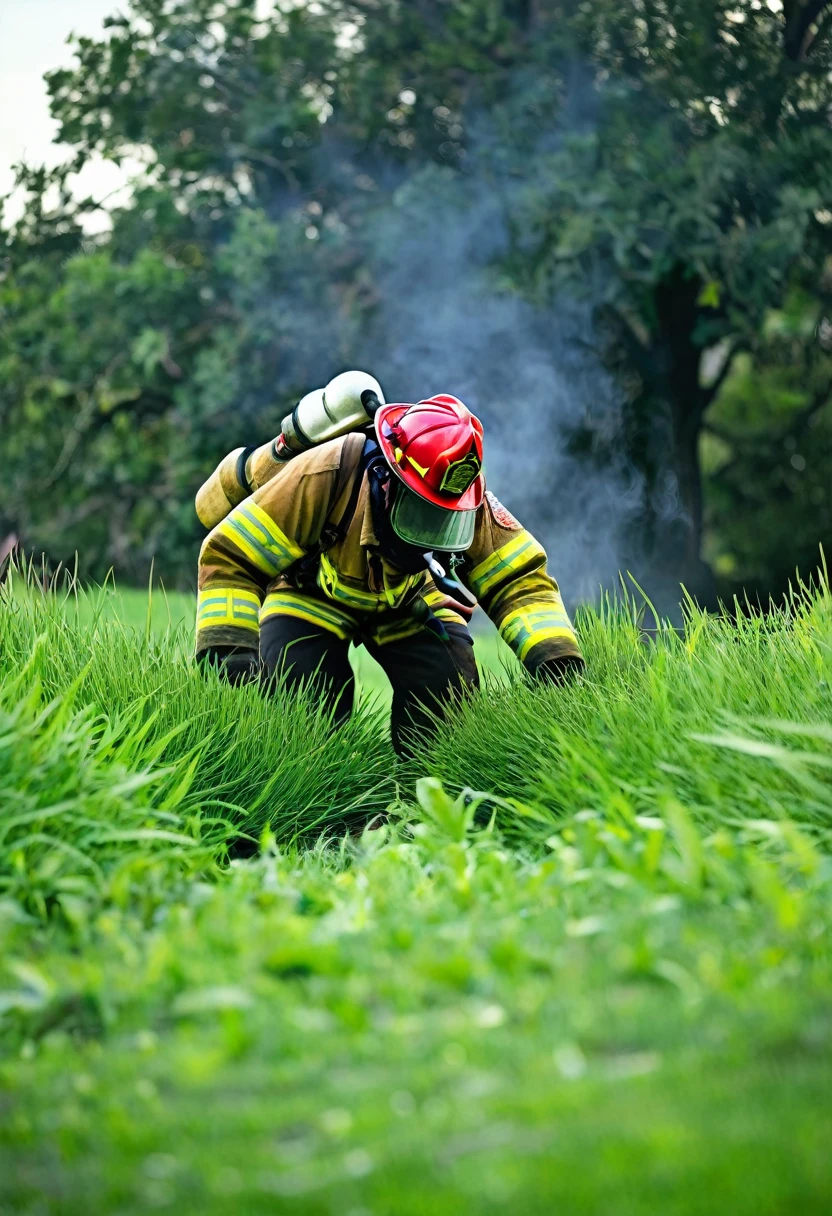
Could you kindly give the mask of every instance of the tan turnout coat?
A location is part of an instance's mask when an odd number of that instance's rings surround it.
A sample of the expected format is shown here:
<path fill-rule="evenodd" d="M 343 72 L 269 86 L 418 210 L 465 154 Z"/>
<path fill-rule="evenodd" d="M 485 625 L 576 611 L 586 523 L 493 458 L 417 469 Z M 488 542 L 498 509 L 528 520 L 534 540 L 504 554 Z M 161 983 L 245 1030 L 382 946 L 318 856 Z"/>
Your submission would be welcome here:
<path fill-rule="evenodd" d="M 370 638 L 377 646 L 412 635 L 424 628 L 424 609 L 415 602 L 423 599 L 440 619 L 461 621 L 425 571 L 404 575 L 381 555 L 372 520 L 368 477 L 358 467 L 365 436 L 355 432 L 298 455 L 226 516 L 207 536 L 200 550 L 197 653 L 220 645 L 257 649 L 260 624 L 274 614 L 293 616 L 345 639 Z M 477 514 L 474 539 L 455 575 L 475 596 L 520 660 L 531 670 L 544 661 L 581 658 L 578 642 L 555 581 L 547 572 L 545 551 L 532 535 L 488 492 Z M 314 586 L 296 587 L 292 567 L 316 547 L 327 523 L 350 497 L 357 476 L 363 479 L 354 512 L 342 539 L 321 554 Z M 339 477 L 342 462 L 354 472 Z"/>

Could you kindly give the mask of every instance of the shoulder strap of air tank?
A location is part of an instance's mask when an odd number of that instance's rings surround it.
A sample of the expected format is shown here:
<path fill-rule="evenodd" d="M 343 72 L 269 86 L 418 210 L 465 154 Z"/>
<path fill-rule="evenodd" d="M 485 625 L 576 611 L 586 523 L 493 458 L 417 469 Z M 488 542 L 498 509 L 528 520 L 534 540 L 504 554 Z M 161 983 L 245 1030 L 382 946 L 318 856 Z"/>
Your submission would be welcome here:
<path fill-rule="evenodd" d="M 343 538 L 355 513 L 363 478 L 365 451 L 369 445 L 366 435 L 360 431 L 347 436 L 342 452 L 341 460 L 334 484 L 329 513 L 322 532 L 319 553 L 327 550 Z"/>
<path fill-rule="evenodd" d="M 367 459 L 375 449 L 374 443 L 361 431 L 347 436 L 331 497 L 329 512 L 318 543 L 300 559 L 286 572 L 294 583 L 301 588 L 316 581 L 320 556 L 344 538 L 355 513 Z"/>

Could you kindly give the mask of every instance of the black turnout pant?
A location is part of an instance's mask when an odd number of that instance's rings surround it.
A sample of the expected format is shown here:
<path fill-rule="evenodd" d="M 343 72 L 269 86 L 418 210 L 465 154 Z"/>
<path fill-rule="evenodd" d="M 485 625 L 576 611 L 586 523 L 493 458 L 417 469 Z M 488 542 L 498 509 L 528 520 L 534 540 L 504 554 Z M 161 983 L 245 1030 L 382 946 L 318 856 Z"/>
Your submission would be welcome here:
<path fill-rule="evenodd" d="M 431 714 L 441 714 L 467 689 L 477 687 L 479 683 L 472 638 L 466 626 L 450 622 L 445 626 L 450 640 L 444 641 L 424 627 L 414 636 L 379 647 L 365 641 L 369 653 L 379 662 L 390 681 L 393 691 L 391 726 L 392 741 L 397 754 L 403 757 L 412 755 L 413 743 L 425 737 L 432 727 Z M 348 656 L 350 643 L 301 619 L 275 615 L 262 623 L 260 642 L 261 662 L 266 676 L 285 680 L 289 687 L 311 684 L 317 686 L 327 706 L 335 711 L 335 720 L 340 724 L 349 717 L 354 700 L 355 682 Z"/>

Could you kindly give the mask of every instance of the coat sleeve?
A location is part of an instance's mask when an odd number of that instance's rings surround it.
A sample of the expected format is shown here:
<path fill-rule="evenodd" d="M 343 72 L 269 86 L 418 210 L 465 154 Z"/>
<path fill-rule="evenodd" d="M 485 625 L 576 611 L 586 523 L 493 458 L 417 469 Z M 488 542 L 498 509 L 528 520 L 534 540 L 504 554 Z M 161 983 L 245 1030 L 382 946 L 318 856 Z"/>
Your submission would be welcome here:
<path fill-rule="evenodd" d="M 259 610 L 269 583 L 305 554 L 318 541 L 327 518 L 343 445 L 341 439 L 296 457 L 281 473 L 237 506 L 209 533 L 202 545 L 199 556 L 196 655 L 215 648 L 237 647 L 252 651 L 259 649 Z"/>
<path fill-rule="evenodd" d="M 582 663 L 583 659 L 575 631 L 564 606 L 557 583 L 548 573 L 546 553 L 539 543 L 489 491 L 478 512 L 474 542 L 468 551 L 465 571 L 460 571 L 461 578 L 499 629 L 501 635 L 527 669 L 533 673 L 543 665 Z"/>

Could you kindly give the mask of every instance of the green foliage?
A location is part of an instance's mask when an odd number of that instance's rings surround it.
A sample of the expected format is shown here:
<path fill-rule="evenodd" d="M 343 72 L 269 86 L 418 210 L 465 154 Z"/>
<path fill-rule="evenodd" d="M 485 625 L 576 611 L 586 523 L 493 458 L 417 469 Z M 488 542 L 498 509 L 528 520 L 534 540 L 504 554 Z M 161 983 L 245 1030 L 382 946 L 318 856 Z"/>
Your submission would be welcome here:
<path fill-rule="evenodd" d="M 335 733 L 310 699 L 277 693 L 269 700 L 250 689 L 241 694 L 211 674 L 202 675 L 192 658 L 192 620 L 154 632 L 147 628 L 129 627 L 113 616 L 107 595 L 76 590 L 44 594 L 16 578 L 0 597 L 0 679 L 9 679 L 23 665 L 46 701 L 67 697 L 110 717 L 113 746 L 123 736 L 141 740 L 152 765 L 170 766 L 181 814 L 196 812 L 220 824 L 227 819 L 256 842 L 264 825 L 279 821 L 282 840 L 343 826 L 383 809 L 389 798 L 386 776 L 390 762 L 389 745 L 369 720 L 358 716 L 345 730 Z"/>
<path fill-rule="evenodd" d="M 565 689 L 489 689 L 422 758 L 432 777 L 388 773 L 382 783 L 388 823 L 298 848 L 296 811 L 313 827 L 318 797 L 333 799 L 330 762 L 340 765 L 341 799 L 358 786 L 340 742 L 356 725 L 326 741 L 299 787 L 281 767 L 283 751 L 246 691 L 227 690 L 237 707 L 237 747 L 223 761 L 231 785 L 251 739 L 297 804 L 275 807 L 258 857 L 226 864 L 228 828 L 184 749 L 195 700 L 177 699 L 182 736 L 164 742 L 160 655 L 181 685 L 176 632 L 119 629 L 103 596 L 66 604 L 28 592 L 6 601 L 0 717 L 0 960 L 0 1201 L 11 1210 L 228 1212 L 406 1212 L 613 1210 L 639 1216 L 657 1210 L 693 1216 L 713 1210 L 714 1196 L 738 1213 L 826 1210 L 832 1193 L 828 1159 L 832 962 L 829 931 L 832 829 L 830 685 L 832 618 L 827 587 L 802 592 L 770 620 L 731 622 L 691 610 L 684 635 L 663 629 L 646 645 L 625 606 L 582 618 L 590 675 Z M 313 710 L 269 704 L 282 716 L 315 731 Z M 352 740 L 366 765 L 373 744 L 369 732 Z M 207 683 L 218 720 L 226 713 L 221 689 Z M 364 818 L 378 805 L 369 791 Z"/>
<path fill-rule="evenodd" d="M 608 1204 L 628 1213 L 653 1212 L 658 1184 L 666 1212 L 705 1213 L 717 1193 L 742 1214 L 770 1205 L 822 1211 L 828 1200 L 828 998 L 832 976 L 827 937 L 812 930 L 825 918 L 829 880 L 807 874 L 805 855 L 775 845 L 764 862 L 751 841 L 736 845 L 731 870 L 760 875 L 745 911 L 703 899 L 694 887 L 672 897 L 588 848 L 555 840 L 549 857 L 523 861 L 485 837 L 405 839 L 384 829 L 339 854 L 289 855 L 272 850 L 209 893 L 200 887 L 166 921 L 142 933 L 128 916 L 111 913 L 76 960 L 51 943 L 32 966 L 18 961 L 24 931 L 7 926 L 4 1088 L 16 1111 L 3 1134 L 3 1194 L 14 1206 L 60 1195 L 64 1211 L 145 1211 L 152 1205 L 197 1212 L 294 1210 L 303 1212 L 503 1210 L 508 1201 L 535 1212 L 558 1200 L 578 1213 Z"/>
<path fill-rule="evenodd" d="M 826 407 L 832 379 L 832 360 L 812 358 L 810 342 L 820 323 L 816 300 L 794 292 L 782 311 L 770 314 L 765 325 L 765 352 L 737 355 L 718 401 L 710 412 L 703 441 L 703 463 L 709 485 L 708 514 L 713 523 L 707 552 L 724 585 L 740 583 L 751 593 L 764 597 L 785 587 L 796 566 L 810 567 L 815 556 L 810 550 L 814 540 L 832 533 L 832 483 L 829 476 L 832 458 L 832 415 Z M 766 538 L 765 554 L 761 552 L 759 537 L 747 525 L 752 515 Z M 796 527 L 796 515 L 815 520 L 814 530 L 802 531 Z"/>
<path fill-rule="evenodd" d="M 183 878 L 214 869 L 213 857 L 230 829 L 220 820 L 189 811 L 189 793 L 195 771 L 187 756 L 162 767 L 157 758 L 169 745 L 171 735 L 149 742 L 153 717 L 142 723 L 142 701 L 129 713 L 98 717 L 92 707 L 78 708 L 78 681 L 61 697 L 48 701 L 35 674 L 42 637 L 27 664 L 0 689 L 0 778 L 5 795 L 0 825 L 0 893 L 23 913 L 43 918 L 58 911 L 72 925 L 82 925 L 102 903 L 141 905 L 149 912 L 169 898 Z"/>
<path fill-rule="evenodd" d="M 825 5 L 786 4 L 782 12 L 760 3 L 683 3 L 579 6 L 570 23 L 590 66 L 575 127 L 548 156 L 537 157 L 517 229 L 524 234 L 509 268 L 540 301 L 565 287 L 600 294 L 607 358 L 618 370 L 629 397 L 623 436 L 613 438 L 614 451 L 623 439 L 631 461 L 645 474 L 641 524 L 662 565 L 677 570 L 690 589 L 712 603 L 715 586 L 699 562 L 702 531 L 707 522 L 716 550 L 725 553 L 720 571 L 733 591 L 744 574 L 765 568 L 764 584 L 780 592 L 797 564 L 809 570 L 829 532 L 828 512 L 820 518 L 799 491 L 781 486 L 776 509 L 784 527 L 774 533 L 764 526 L 771 486 L 739 455 L 732 478 L 703 489 L 709 512 L 704 519 L 699 436 L 740 351 L 751 351 L 764 379 L 771 372 L 771 316 L 799 296 L 807 303 L 816 323 L 792 337 L 791 357 L 818 394 L 814 410 L 828 410 L 832 369 L 828 345 L 817 339 L 816 325 L 830 307 L 832 147 L 824 116 L 830 104 L 828 12 Z M 765 416 L 755 392 L 746 392 L 756 456 L 769 466 L 778 462 L 777 433 L 761 437 Z M 610 457 L 608 426 L 590 417 L 577 447 L 602 462 Z M 667 450 L 671 451 L 684 520 L 664 520 Z M 829 479 L 826 452 L 817 454 L 821 478 Z M 801 406 L 796 404 L 786 425 L 800 426 Z M 736 427 L 736 448 L 744 446 L 748 430 Z"/>
<path fill-rule="evenodd" d="M 5 512 L 14 511 L 14 523 L 29 543 L 50 549 L 49 537 L 61 536 L 60 554 L 68 559 L 85 543 L 99 569 L 115 564 L 134 576 L 145 570 L 163 536 L 175 536 L 185 513 L 179 495 L 175 460 L 184 435 L 172 410 L 171 386 L 185 374 L 171 353 L 172 344 L 183 363 L 187 357 L 187 334 L 199 315 L 192 273 L 171 263 L 159 252 L 144 248 L 127 264 L 115 260 L 110 252 L 79 253 L 67 260 L 57 289 L 52 266 L 39 260 L 22 270 L 13 285 L 2 285 L 5 321 L 14 338 L 0 348 L 0 375 L 7 412 L 4 426 Z"/>
<path fill-rule="evenodd" d="M 543 826 L 603 805 L 617 805 L 626 831 L 640 815 L 663 815 L 666 807 L 682 804 L 702 823 L 711 827 L 739 818 L 764 819 L 775 814 L 808 825 L 828 826 L 828 810 L 814 800 L 818 771 L 827 766 L 828 724 L 832 717 L 830 670 L 832 627 L 828 597 L 794 594 L 785 607 L 767 614 L 745 615 L 738 603 L 736 618 L 690 610 L 684 634 L 664 627 L 649 644 L 639 630 L 637 615 L 610 608 L 578 614 L 578 628 L 588 660 L 588 673 L 567 696 L 544 687 L 490 688 L 488 713 L 476 701 L 465 705 L 414 765 L 458 786 L 469 785 L 532 805 L 543 814 Z M 507 831 L 534 834 L 534 822 L 498 810 L 497 818 Z M 759 757 L 771 762 L 767 780 L 761 781 Z M 794 736 L 794 723 L 800 723 L 806 737 Z"/>

